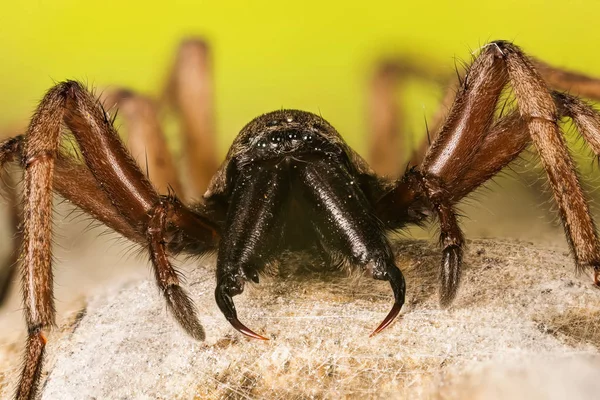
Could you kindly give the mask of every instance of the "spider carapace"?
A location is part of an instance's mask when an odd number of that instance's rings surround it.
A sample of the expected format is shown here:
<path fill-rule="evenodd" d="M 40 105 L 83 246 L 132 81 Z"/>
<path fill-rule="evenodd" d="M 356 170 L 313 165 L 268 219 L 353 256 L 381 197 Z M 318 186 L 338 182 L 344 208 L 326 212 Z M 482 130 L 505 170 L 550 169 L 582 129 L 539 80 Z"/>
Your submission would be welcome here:
<path fill-rule="evenodd" d="M 460 282 L 464 240 L 454 208 L 458 202 L 514 160 L 532 142 L 547 174 L 576 264 L 580 270 L 593 271 L 596 286 L 600 283 L 600 247 L 595 226 L 558 122 L 560 118 L 570 118 L 597 157 L 600 153 L 600 114 L 577 96 L 553 90 L 574 88 L 585 96 L 599 98 L 598 80 L 554 68 L 529 58 L 514 44 L 499 40 L 485 46 L 461 79 L 448 115 L 439 123 L 425 156 L 398 179 L 379 178 L 323 118 L 307 112 L 284 110 L 262 115 L 248 124 L 235 139 L 224 163 L 213 177 L 201 203 L 186 205 L 173 194 L 161 195 L 128 152 L 100 101 L 78 82 L 66 81 L 50 89 L 38 107 L 25 134 L 0 142 L 0 164 L 16 160 L 24 169 L 24 199 L 21 265 L 23 301 L 28 330 L 27 349 L 16 397 L 21 400 L 34 398 L 41 371 L 47 331 L 55 322 L 51 258 L 52 192 L 57 192 L 100 222 L 147 249 L 159 287 L 173 316 L 190 335 L 200 340 L 206 337 L 195 308 L 180 283 L 180 278 L 169 257 L 181 253 L 199 255 L 214 250 L 218 251 L 215 296 L 219 307 L 229 322 L 242 334 L 261 339 L 267 339 L 245 327 L 237 317 L 232 298 L 243 290 L 246 280 L 258 281 L 261 269 L 287 251 L 306 250 L 321 256 L 326 260 L 344 260 L 374 278 L 390 282 L 395 299 L 391 311 L 373 333 L 377 333 L 390 324 L 402 307 L 406 287 L 385 234 L 408 224 L 421 224 L 432 215 L 439 222 L 441 251 L 441 305 L 451 304 Z M 187 80 L 173 79 L 184 84 L 169 93 L 181 99 L 179 108 L 191 131 L 204 133 L 210 103 L 196 100 L 209 98 L 206 82 L 193 81 L 190 71 L 207 72 L 202 68 L 181 68 Z M 182 45 L 180 61 L 206 62 L 206 44 L 189 40 Z M 62 125 L 67 125 L 80 149 L 83 163 L 60 150 Z M 504 113 L 496 111 L 506 86 L 511 85 L 517 107 Z M 214 156 L 199 134 L 191 143 L 196 160 Z M 201 167 L 187 171 L 192 174 L 205 171 Z"/>

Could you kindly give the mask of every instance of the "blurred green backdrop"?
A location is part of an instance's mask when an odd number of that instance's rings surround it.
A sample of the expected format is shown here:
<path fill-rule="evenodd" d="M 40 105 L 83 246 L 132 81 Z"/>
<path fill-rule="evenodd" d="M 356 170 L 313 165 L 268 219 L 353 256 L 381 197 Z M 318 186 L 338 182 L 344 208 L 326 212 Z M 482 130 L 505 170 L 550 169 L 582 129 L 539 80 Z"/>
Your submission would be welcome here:
<path fill-rule="evenodd" d="M 50 0 L 4 1 L 0 17 L 0 127 L 27 118 L 45 91 L 55 82 L 73 77 L 97 86 L 124 85 L 144 92 L 157 94 L 161 88 L 179 40 L 188 35 L 202 35 L 212 43 L 216 83 L 217 128 L 222 153 L 238 130 L 255 115 L 282 107 L 304 109 L 320 113 L 337 127 L 353 146 L 362 149 L 366 130 L 364 118 L 366 86 L 370 69 L 381 55 L 408 52 L 431 59 L 448 72 L 454 68 L 454 57 L 469 59 L 471 50 L 490 40 L 500 38 L 514 41 L 531 54 L 558 65 L 600 76 L 597 21 L 600 10 L 600 2 L 579 0 L 493 1 L 472 0 L 459 2 L 433 1 L 394 1 L 328 2 L 311 0 L 295 2 L 271 1 L 106 1 Z M 417 125 L 412 131 L 423 131 L 423 115 L 433 112 L 436 94 L 426 89 L 411 91 L 409 105 Z"/>

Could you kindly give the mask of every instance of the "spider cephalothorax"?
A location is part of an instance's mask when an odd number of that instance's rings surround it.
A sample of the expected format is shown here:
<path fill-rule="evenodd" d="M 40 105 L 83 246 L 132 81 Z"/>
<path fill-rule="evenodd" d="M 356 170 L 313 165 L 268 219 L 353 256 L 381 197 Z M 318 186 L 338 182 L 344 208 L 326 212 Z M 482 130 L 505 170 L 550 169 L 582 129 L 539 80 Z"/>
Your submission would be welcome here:
<path fill-rule="evenodd" d="M 251 337 L 266 339 L 247 328 L 238 320 L 232 297 L 241 292 L 247 279 L 258 282 L 260 271 L 286 251 L 309 251 L 327 260 L 342 258 L 376 279 L 390 281 L 395 300 L 392 310 L 373 333 L 381 331 L 396 317 L 404 301 L 405 284 L 384 234 L 408 224 L 420 224 L 432 215 L 439 221 L 441 246 L 440 299 L 443 306 L 452 303 L 460 281 L 464 240 L 455 213 L 455 204 L 515 159 L 531 142 L 535 145 L 548 175 L 577 267 L 594 271 L 595 285 L 600 283 L 600 246 L 588 205 L 557 121 L 562 117 L 571 118 L 596 155 L 600 155 L 600 115 L 577 97 L 548 89 L 547 84 L 561 88 L 574 85 L 593 96 L 592 78 L 563 72 L 528 58 L 518 47 L 500 40 L 486 45 L 465 74 L 448 115 L 438 129 L 424 159 L 395 181 L 378 177 L 323 118 L 307 112 L 281 110 L 258 117 L 240 132 L 200 203 L 187 206 L 172 193 L 164 196 L 140 169 L 119 138 L 112 121 L 100 102 L 78 82 L 68 81 L 56 85 L 44 96 L 25 134 L 0 143 L 0 165 L 14 159 L 25 169 L 22 265 L 23 298 L 28 328 L 27 348 L 17 399 L 34 398 L 46 343 L 44 332 L 54 324 L 55 315 L 52 291 L 51 246 L 52 191 L 56 191 L 96 219 L 148 250 L 157 282 L 174 317 L 189 334 L 201 340 L 205 335 L 193 304 L 180 284 L 180 276 L 171 264 L 169 256 L 180 253 L 200 255 L 217 249 L 216 302 L 235 329 Z M 202 112 L 190 113 L 191 108 L 179 105 L 195 152 L 206 154 L 201 133 L 206 132 L 208 108 L 204 102 Z M 62 123 L 70 129 L 80 149 L 83 163 L 60 151 Z M 497 116 L 498 101 L 506 86 L 511 84 L 518 108 Z M 186 41 L 181 52 L 196 60 L 205 60 L 206 45 Z M 150 164 L 168 169 L 169 161 L 164 150 L 159 161 Z M 146 115 L 146 133 L 156 128 L 150 113 Z M 131 92 L 118 92 L 121 101 L 131 100 Z"/>

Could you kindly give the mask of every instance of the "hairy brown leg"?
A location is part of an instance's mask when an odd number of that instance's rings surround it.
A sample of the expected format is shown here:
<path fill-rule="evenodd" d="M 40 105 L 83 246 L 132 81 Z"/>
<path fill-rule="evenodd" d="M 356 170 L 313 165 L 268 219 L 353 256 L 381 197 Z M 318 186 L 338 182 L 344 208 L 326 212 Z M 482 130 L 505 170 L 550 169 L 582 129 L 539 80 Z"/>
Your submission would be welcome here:
<path fill-rule="evenodd" d="M 100 188 L 91 172 L 83 165 L 59 153 L 55 160 L 53 190 L 72 203 L 93 217 L 133 242 L 145 243 L 145 238 L 130 225 L 114 207 L 104 191 Z M 4 166 L 7 162 L 18 161 L 24 168 L 23 148 L 24 136 L 17 136 L 0 143 L 0 166 Z M 14 219 L 15 227 L 21 223 L 20 219 Z M 13 193 L 11 197 L 17 194 Z"/>
<path fill-rule="evenodd" d="M 202 196 L 218 166 L 216 150 L 214 119 L 213 90 L 213 79 L 209 45 L 201 39 L 189 39 L 182 42 L 165 91 L 164 100 L 169 102 L 173 108 L 180 117 L 181 121 L 185 168 L 185 173 L 189 181 L 186 187 L 186 198 L 198 198 Z"/>
<path fill-rule="evenodd" d="M 442 305 L 449 305 L 454 298 L 460 281 L 464 239 L 458 224 L 455 212 L 449 194 L 452 188 L 448 184 L 464 173 L 469 166 L 469 160 L 477 154 L 487 131 L 493 121 L 495 107 L 499 96 L 507 80 L 507 75 L 503 68 L 494 61 L 496 56 L 492 50 L 485 51 L 473 62 L 463 81 L 449 114 L 436 139 L 430 148 L 421 167 L 421 190 L 425 193 L 440 222 L 440 242 L 442 246 L 442 260 L 440 274 L 441 283 L 440 300 Z M 459 155 L 455 154 L 459 150 Z"/>
<path fill-rule="evenodd" d="M 532 138 L 542 156 L 542 160 L 550 178 L 564 224 L 567 239 L 574 253 L 578 267 L 593 266 L 598 280 L 598 263 L 600 253 L 593 222 L 562 135 L 557 126 L 558 115 L 553 100 L 542 79 L 535 71 L 530 62 L 516 46 L 503 42 L 495 42 L 486 46 L 471 66 L 445 123 L 422 164 L 422 172 L 412 171 L 399 183 L 397 188 L 382 199 L 379 209 L 383 209 L 385 204 L 394 204 L 400 207 L 414 205 L 418 208 L 424 208 L 423 196 L 432 205 L 442 223 L 441 240 L 445 248 L 460 243 L 462 236 L 456 224 L 447 224 L 447 214 L 452 212 L 452 204 L 494 174 L 518 155 Z M 575 123 L 594 148 L 598 140 L 590 127 L 595 126 L 597 116 L 589 109 L 577 109 L 582 103 L 559 101 L 555 93 L 555 100 L 563 105 L 565 116 L 571 113 Z M 493 119 L 499 95 L 510 78 L 519 106 L 519 111 L 508 115 L 493 125 Z M 452 276 L 460 277 L 460 257 L 454 258 L 457 262 L 447 265 L 445 261 L 454 259 L 444 255 L 442 266 L 442 298 L 452 298 L 457 289 Z"/>
<path fill-rule="evenodd" d="M 46 340 L 43 332 L 54 324 L 55 313 L 54 309 L 51 261 L 51 222 L 53 179 L 56 159 L 59 151 L 61 127 L 63 120 L 72 132 L 80 147 L 82 155 L 97 184 L 110 200 L 112 204 L 122 217 L 140 235 L 158 234 L 150 229 L 153 211 L 160 205 L 160 198 L 124 148 L 109 119 L 97 100 L 78 83 L 69 81 L 57 85 L 48 92 L 40 104 L 27 131 L 23 151 L 23 162 L 25 169 L 24 242 L 22 256 L 23 297 L 28 328 L 28 339 L 24 365 L 16 396 L 20 399 L 31 399 L 35 394 L 41 369 Z M 199 216 L 195 215 L 195 240 L 208 246 L 214 245 L 215 233 L 213 228 Z M 175 316 L 180 318 L 182 309 L 188 319 L 196 318 L 189 302 L 173 310 Z M 181 218 L 182 214 L 194 214 L 182 207 L 175 210 L 174 215 Z M 169 305 L 181 300 L 180 296 L 166 299 Z M 162 240 L 166 242 L 167 232 L 162 231 Z M 179 320 L 184 328 L 190 328 L 184 322 Z M 161 270 L 161 265 L 154 264 L 155 269 Z M 189 332 L 194 336 L 201 337 L 197 332 Z M 157 273 L 161 287 L 161 275 Z"/>
<path fill-rule="evenodd" d="M 166 141 L 158 116 L 158 109 L 154 101 L 147 97 L 132 92 L 128 90 L 109 90 L 103 92 L 101 98 L 106 109 L 118 108 L 119 115 L 123 118 L 128 134 L 127 146 L 132 156 L 143 169 L 146 165 L 148 177 L 159 193 L 166 195 L 170 188 L 182 196 L 183 191 L 174 162 L 168 148 Z"/>
<path fill-rule="evenodd" d="M 492 126 L 476 156 L 471 161 L 472 165 L 470 169 L 456 181 L 447 183 L 452 189 L 451 195 L 455 203 L 493 176 L 518 156 L 531 142 L 526 120 L 520 117 L 519 113 L 515 111 L 498 120 Z M 596 156 L 600 158 L 600 113 L 584 101 L 572 95 L 553 91 L 552 95 L 560 118 L 568 117 L 574 122 L 578 132 L 590 147 Z"/>
<path fill-rule="evenodd" d="M 41 371 L 46 342 L 45 331 L 55 324 L 55 312 L 53 294 L 53 279 L 51 267 L 51 232 L 53 159 L 57 151 L 64 106 L 54 92 L 48 94 L 31 121 L 27 134 L 30 139 L 24 150 L 25 168 L 24 178 L 25 182 L 24 203 L 24 231 L 22 257 L 22 288 L 28 332 L 24 364 L 16 395 L 19 400 L 32 399 L 35 395 Z"/>
<path fill-rule="evenodd" d="M 517 112 L 513 112 L 496 123 L 487 136 L 479 152 L 472 162 L 473 166 L 461 179 L 451 184 L 453 201 L 457 201 L 494 175 L 518 156 L 518 154 L 532 141 L 527 129 L 527 120 L 520 117 Z M 600 113 L 579 98 L 563 93 L 553 92 L 552 96 L 555 102 L 559 116 L 566 116 L 573 120 L 579 132 L 590 146 L 597 157 L 600 157 Z M 579 269 L 589 265 L 594 268 L 594 283 L 600 286 L 600 267 L 592 261 L 588 264 L 582 264 L 577 257 L 576 249 L 572 247 Z M 592 223 L 591 229 L 594 233 L 594 226 L 590 216 L 588 223 Z M 577 246 L 574 242 L 571 246 Z M 567 239 L 569 234 L 567 230 Z"/>
<path fill-rule="evenodd" d="M 162 198 L 158 205 L 153 210 L 147 232 L 148 244 L 151 260 L 155 268 L 154 269 L 156 280 L 167 302 L 169 308 L 182 327 L 193 337 L 198 340 L 205 340 L 205 332 L 198 319 L 196 309 L 193 303 L 186 292 L 180 285 L 180 280 L 177 272 L 171 264 L 169 260 L 164 234 L 167 230 L 167 225 L 169 221 L 169 214 L 174 212 L 177 205 L 172 199 Z"/>
<path fill-rule="evenodd" d="M 443 183 L 437 185 L 449 189 L 450 197 L 441 196 L 452 203 L 465 193 L 459 186 L 475 187 L 485 175 L 494 172 L 504 161 L 508 164 L 525 146 L 527 141 L 521 136 L 508 139 L 507 132 L 522 132 L 526 127 L 539 152 L 549 177 L 565 229 L 566 236 L 574 254 L 578 268 L 594 267 L 597 281 L 600 262 L 600 250 L 593 221 L 565 142 L 557 124 L 558 115 L 554 102 L 543 81 L 527 58 L 517 47 L 505 42 L 493 42 L 487 46 L 471 66 L 447 120 L 426 158 L 422 166 L 424 179 L 436 179 Z M 509 78 L 519 105 L 519 114 L 512 114 L 501 120 L 486 138 L 486 133 L 490 130 L 497 99 Z M 581 111 L 573 120 L 579 119 L 582 126 L 595 120 Z M 431 198 L 435 191 L 426 188 L 425 192 L 442 220 L 440 206 Z M 417 197 L 420 188 L 409 189 L 409 195 L 403 194 L 404 198 Z M 442 288 L 442 293 L 455 292 L 456 288 Z M 445 272 L 442 267 L 442 282 L 452 280 L 444 280 Z M 487 169 L 483 163 L 487 158 L 489 164 Z M 460 262 L 453 267 L 460 270 Z M 445 229 L 442 225 L 442 239 Z M 471 178 L 465 179 L 470 172 Z M 588 136 L 581 127 L 584 136 Z M 452 183 L 459 183 L 458 187 Z"/>
<path fill-rule="evenodd" d="M 498 45 L 505 63 L 517 101 L 520 114 L 527 122 L 530 135 L 548 175 L 564 226 L 567 239 L 574 255 L 577 267 L 582 270 L 587 267 L 595 268 L 596 275 L 600 269 L 600 247 L 596 230 L 584 193 L 582 189 L 573 163 L 557 123 L 558 113 L 551 95 L 530 61 L 517 47 L 501 41 Z"/>
<path fill-rule="evenodd" d="M 406 161 L 403 157 L 398 155 L 398 150 L 402 145 L 405 136 L 401 131 L 402 110 L 397 103 L 397 92 L 402 90 L 403 84 L 410 79 L 419 79 L 436 83 L 442 86 L 448 86 L 441 104 L 433 118 L 428 124 L 430 140 L 434 140 L 455 97 L 460 83 L 464 78 L 464 73 L 457 71 L 457 80 L 431 69 L 429 65 L 417 64 L 409 58 L 405 57 L 392 60 L 387 60 L 379 63 L 371 80 L 369 98 L 370 150 L 369 156 L 370 164 L 376 172 L 389 176 L 394 176 L 403 169 Z M 600 79 L 551 66 L 538 60 L 532 60 L 535 67 L 549 86 L 561 90 L 566 90 L 573 94 L 600 100 Z M 408 165 L 420 165 L 429 147 L 428 139 L 424 138 L 422 142 L 418 145 Z M 600 139 L 587 139 L 589 144 Z"/>
<path fill-rule="evenodd" d="M 452 188 L 450 195 L 453 202 L 457 202 L 492 177 L 517 157 L 532 141 L 527 129 L 527 122 L 517 112 L 513 112 L 500 120 L 492 127 L 476 156 L 472 161 L 472 167 L 458 180 L 447 185 Z M 562 93 L 554 92 L 552 94 L 559 111 L 560 116 L 570 117 L 575 123 L 579 132 L 590 146 L 597 157 L 600 157 L 600 149 L 598 145 L 600 137 L 600 114 L 590 106 L 576 97 Z M 600 271 L 595 266 L 594 280 L 596 285 L 600 285 Z"/>

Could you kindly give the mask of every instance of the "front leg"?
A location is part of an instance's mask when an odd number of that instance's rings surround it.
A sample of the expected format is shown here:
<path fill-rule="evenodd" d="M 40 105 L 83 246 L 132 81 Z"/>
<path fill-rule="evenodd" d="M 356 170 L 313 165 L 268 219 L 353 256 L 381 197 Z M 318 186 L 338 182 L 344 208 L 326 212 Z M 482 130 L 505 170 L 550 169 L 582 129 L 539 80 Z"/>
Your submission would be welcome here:
<path fill-rule="evenodd" d="M 406 223 L 420 223 L 427 214 L 427 208 L 431 208 L 440 222 L 440 242 L 443 247 L 440 275 L 442 286 L 440 293 L 440 303 L 448 306 L 455 297 L 460 280 L 461 273 L 463 237 L 458 224 L 452 201 L 452 184 L 465 174 L 471 166 L 470 162 L 478 152 L 484 140 L 484 134 L 492 124 L 495 109 L 498 98 L 508 79 L 508 74 L 496 59 L 498 55 L 494 47 L 488 47 L 481 56 L 477 58 L 466 75 L 461 88 L 446 120 L 427 154 L 419 172 L 415 169 L 409 170 L 392 191 L 379 200 L 377 207 L 379 215 L 390 229 L 394 229 Z"/>
<path fill-rule="evenodd" d="M 145 237 L 155 208 L 160 204 L 160 197 L 124 148 L 111 122 L 97 100 L 78 83 L 69 81 L 57 85 L 48 92 L 40 104 L 26 132 L 21 164 L 25 167 L 24 222 L 22 264 L 23 299 L 28 330 L 28 337 L 23 368 L 16 396 L 18 400 L 33 399 L 38 385 L 46 342 L 45 332 L 54 324 L 55 316 L 51 261 L 51 227 L 53 183 L 58 164 L 62 122 L 70 128 L 79 145 L 85 162 L 97 187 L 102 191 L 118 215 L 118 220 L 129 226 L 128 230 L 135 232 L 136 237 Z M 216 236 L 210 222 L 195 214 L 194 240 L 208 248 L 214 245 Z M 7 152 L 0 156 L 14 156 L 17 151 Z M 172 299 L 182 300 L 180 296 Z"/>
<path fill-rule="evenodd" d="M 564 139 L 557 123 L 560 114 L 571 117 L 582 134 L 598 155 L 599 148 L 600 117 L 591 108 L 567 95 L 551 94 L 531 61 L 515 45 L 499 41 L 488 44 L 470 68 L 444 125 L 420 169 L 425 180 L 437 180 L 446 190 L 445 198 L 450 206 L 491 177 L 516 157 L 530 141 L 536 146 L 550 181 L 563 223 L 565 234 L 579 269 L 594 268 L 596 285 L 600 280 L 600 248 L 595 226 Z M 430 190 L 406 176 L 394 189 L 380 200 L 378 208 L 382 210 L 391 204 L 401 211 L 425 209 L 428 203 L 423 198 L 433 200 Z M 494 123 L 494 114 L 500 93 L 510 79 L 519 108 Z M 456 259 L 454 272 L 445 270 L 445 262 L 442 263 L 442 294 L 456 291 L 451 279 L 443 279 L 450 273 L 460 277 L 460 259 Z M 442 242 L 455 224 L 443 225 L 444 217 L 438 207 L 436 211 L 442 224 Z M 401 223 L 388 215 L 389 211 L 382 213 L 391 228 Z"/>

